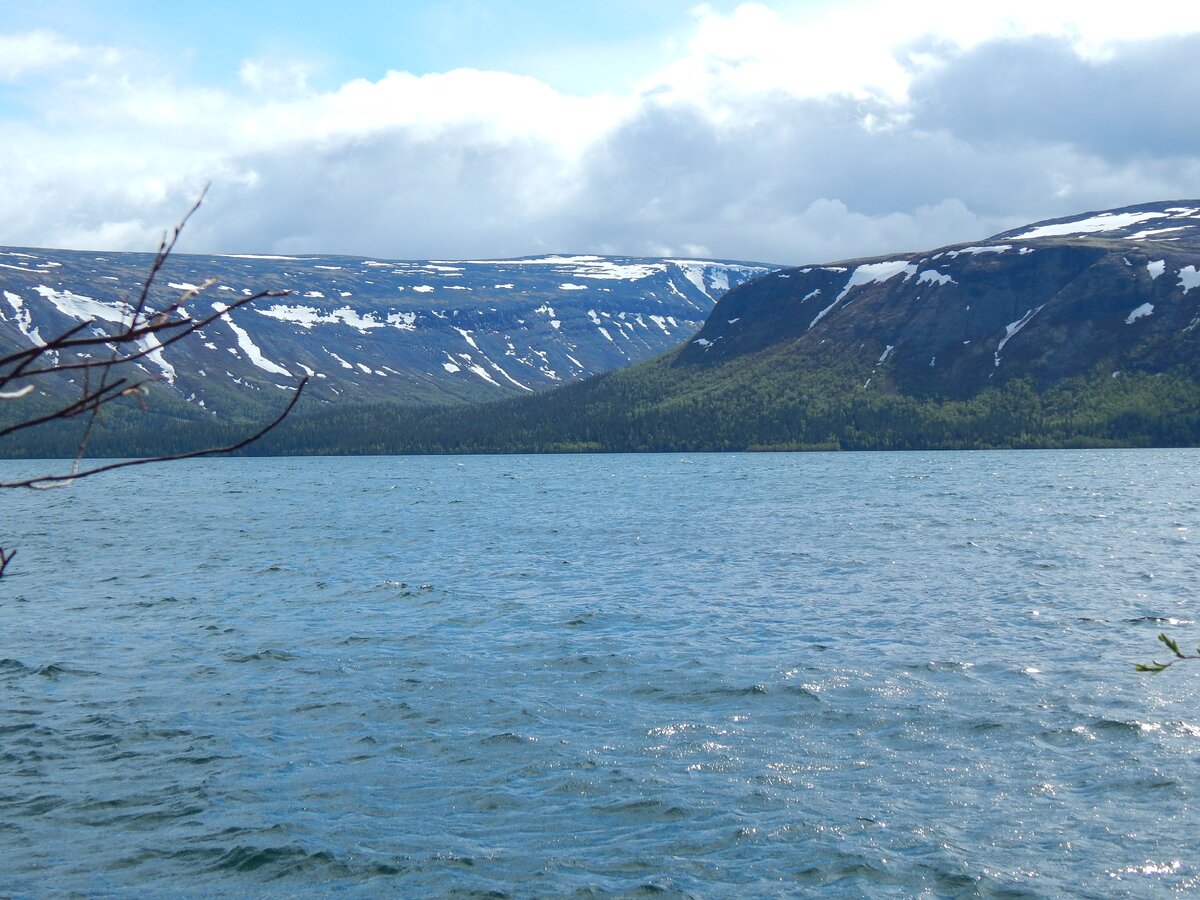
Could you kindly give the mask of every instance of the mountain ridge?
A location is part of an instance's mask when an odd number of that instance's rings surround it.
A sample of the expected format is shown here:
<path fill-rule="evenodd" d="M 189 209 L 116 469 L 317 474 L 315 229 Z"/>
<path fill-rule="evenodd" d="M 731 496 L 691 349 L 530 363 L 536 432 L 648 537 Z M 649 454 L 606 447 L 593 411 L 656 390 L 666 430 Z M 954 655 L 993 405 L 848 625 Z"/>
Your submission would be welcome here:
<path fill-rule="evenodd" d="M 1200 436 L 1200 201 L 1165 201 L 1063 217 L 920 253 L 892 254 L 767 271 L 722 293 L 704 322 L 687 339 L 646 360 L 533 396 L 445 409 L 378 403 L 331 405 L 297 414 L 252 452 L 513 452 L 579 450 L 901 449 L 1003 447 L 1197 445 Z M 99 452 L 132 449 L 118 437 Z"/>
<path fill-rule="evenodd" d="M 725 290 L 774 267 L 762 264 L 727 261 L 556 254 L 501 260 L 387 260 L 374 257 L 257 254 L 171 255 L 150 292 L 150 309 L 162 309 L 185 292 L 197 293 L 184 307 L 197 318 L 261 290 L 291 291 L 290 297 L 261 300 L 211 324 L 195 338 L 152 353 L 142 366 L 162 395 L 206 409 L 230 412 L 262 405 L 276 392 L 307 374 L 312 398 L 331 402 L 349 396 L 410 402 L 461 402 L 544 390 L 658 354 L 692 333 Z M 110 331 L 132 311 L 130 305 L 153 261 L 153 255 L 0 247 L 0 350 L 27 346 L 82 322 Z M 69 393 L 66 381 L 50 386 Z"/>
<path fill-rule="evenodd" d="M 661 356 L 528 401 L 509 402 L 464 421 L 432 413 L 401 416 L 402 423 L 371 444 L 376 451 L 461 452 L 578 449 L 600 450 L 881 449 L 1071 446 L 1195 445 L 1200 442 L 1200 289 L 1200 201 L 1166 201 L 1064 217 L 921 253 L 894 254 L 780 269 L 728 291 L 693 338 Z"/>
<path fill-rule="evenodd" d="M 1012 377 L 1030 377 L 1042 387 L 1106 364 L 1113 371 L 1162 371 L 1181 361 L 1197 322 L 1196 266 L 1200 261 L 1200 202 L 1169 201 L 1066 217 L 1005 232 L 983 241 L 950 245 L 934 251 L 847 260 L 825 265 L 789 268 L 764 276 L 748 291 L 732 292 L 719 302 L 703 328 L 682 348 L 678 365 L 735 358 L 792 340 L 800 347 L 829 339 L 875 360 L 868 378 L 879 378 L 901 393 L 962 399 Z M 1151 240 L 1138 225 L 1164 216 L 1171 220 L 1171 238 Z M 1068 233 L 1044 235 L 1048 227 Z"/>

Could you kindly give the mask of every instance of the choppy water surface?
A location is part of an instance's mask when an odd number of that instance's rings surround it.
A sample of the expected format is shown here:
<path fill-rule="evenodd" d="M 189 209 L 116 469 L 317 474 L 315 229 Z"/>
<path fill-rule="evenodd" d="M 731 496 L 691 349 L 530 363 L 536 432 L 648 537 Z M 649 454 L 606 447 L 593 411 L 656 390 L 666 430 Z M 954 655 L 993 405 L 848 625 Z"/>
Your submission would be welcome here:
<path fill-rule="evenodd" d="M 629 456 L 216 460 L 129 471 L 56 492 L 1 495 L 4 543 L 20 550 L 0 589 L 0 894 L 409 895 L 498 892 L 512 896 L 657 892 L 697 895 L 1145 895 L 1200 888 L 1197 790 L 1200 755 L 1200 664 L 1140 677 L 1131 664 L 1155 655 L 1164 628 L 1195 646 L 1200 453 L 1192 451 L 1047 453 Z M 0 463 L 6 477 L 36 464 Z"/>

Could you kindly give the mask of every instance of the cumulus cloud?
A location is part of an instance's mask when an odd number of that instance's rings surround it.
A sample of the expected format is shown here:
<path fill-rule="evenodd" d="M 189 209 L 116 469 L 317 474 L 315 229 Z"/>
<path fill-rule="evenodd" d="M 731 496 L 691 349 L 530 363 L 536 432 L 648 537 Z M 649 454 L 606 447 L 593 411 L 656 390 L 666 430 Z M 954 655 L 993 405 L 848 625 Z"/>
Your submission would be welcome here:
<path fill-rule="evenodd" d="M 84 57 L 87 53 L 83 48 L 48 31 L 40 30 L 19 34 L 0 35 L 0 82 L 17 80 L 32 73 L 55 69 Z"/>
<path fill-rule="evenodd" d="M 1102 60 L 1078 56 L 1066 40 L 1040 37 L 1020 40 L 999 40 L 949 54 L 941 67 L 918 76 L 911 90 L 916 125 L 942 129 L 974 142 L 1014 144 L 1063 142 L 1113 161 L 1195 155 L 1200 145 L 1200 119 L 1188 112 L 1200 106 L 1200 34 L 1116 44 Z"/>
<path fill-rule="evenodd" d="M 396 72 L 323 91 L 312 88 L 305 63 L 242 62 L 234 90 L 192 84 L 139 58 L 137 67 L 51 34 L 0 36 L 0 81 L 40 73 L 37 114 L 0 117 L 0 168 L 9 175 L 0 212 L 0 243 L 146 250 L 210 180 L 211 199 L 185 236 L 185 248 L 197 252 L 327 252 L 416 258 L 506 256 L 555 251 L 711 256 L 784 262 L 816 262 L 975 239 L 1035 219 L 1139 201 L 1200 196 L 1200 142 L 1193 116 L 1200 79 L 1200 6 L 1180 5 L 1166 23 L 1137 24 L 1069 0 L 1054 5 L 1013 0 L 1002 7 L 926 0 L 918 4 L 848 3 L 815 18 L 807 6 L 745 4 L 727 15 L 699 6 L 675 60 L 628 91 L 578 97 L 526 76 L 466 69 L 423 75 Z"/>
<path fill-rule="evenodd" d="M 306 93 L 309 89 L 310 67 L 302 62 L 292 61 L 282 62 L 274 60 L 245 59 L 238 68 L 238 77 L 241 83 L 250 90 L 260 94 L 281 95 L 293 95 Z"/>

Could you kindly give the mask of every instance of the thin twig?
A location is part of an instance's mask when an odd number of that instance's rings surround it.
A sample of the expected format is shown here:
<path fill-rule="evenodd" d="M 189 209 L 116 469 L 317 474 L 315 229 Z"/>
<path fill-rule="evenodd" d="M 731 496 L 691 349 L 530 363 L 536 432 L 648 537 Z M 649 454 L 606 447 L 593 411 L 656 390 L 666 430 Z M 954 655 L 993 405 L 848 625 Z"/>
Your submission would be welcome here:
<path fill-rule="evenodd" d="M 0 387 L 4 386 L 11 378 L 21 374 L 21 369 L 31 361 L 51 352 L 55 352 L 62 347 L 70 346 L 69 340 L 77 333 L 90 325 L 95 324 L 95 318 L 78 324 L 62 334 L 48 342 L 8 354 L 0 358 L 0 368 L 21 360 L 22 363 L 14 372 L 4 376 L 0 383 Z"/>
<path fill-rule="evenodd" d="M 105 338 L 83 339 L 70 346 L 79 346 L 100 344 L 123 343 L 149 335 L 156 335 L 163 330 L 187 326 L 185 330 L 160 340 L 158 344 L 104 363 L 87 362 L 56 365 L 48 368 L 31 370 L 25 373 L 24 378 L 87 368 L 98 368 L 109 365 L 119 365 L 138 360 L 179 341 L 217 320 L 225 318 L 234 310 L 260 299 L 271 299 L 289 296 L 294 292 L 290 290 L 275 291 L 269 290 L 242 298 L 224 309 L 198 320 L 192 319 L 175 320 L 161 325 L 146 326 L 139 330 Z"/>
<path fill-rule="evenodd" d="M 194 204 L 175 227 L 169 239 L 165 235 L 161 241 L 159 249 L 139 293 L 138 301 L 134 308 L 133 324 L 145 308 L 151 288 L 161 270 L 172 253 L 177 242 L 186 224 L 202 205 L 211 185 L 206 184 Z"/>
<path fill-rule="evenodd" d="M 209 188 L 206 184 L 196 201 L 176 226 L 169 239 L 164 235 L 150 269 L 142 285 L 137 302 L 130 317 L 127 333 L 138 330 L 139 319 L 145 309 L 151 288 L 173 250 L 184 227 L 203 202 Z M 85 454 L 87 445 L 102 404 L 94 404 L 90 410 L 88 420 L 77 444 L 72 465 L 72 472 L 77 474 L 80 463 Z M 104 391 L 112 368 L 120 364 L 120 344 L 115 344 L 107 363 L 100 368 L 100 391 Z M 178 309 L 178 301 L 173 308 Z"/>
<path fill-rule="evenodd" d="M 1171 650 L 1175 658 L 1166 663 L 1161 663 L 1154 661 L 1148 664 L 1135 664 L 1135 671 L 1156 674 L 1183 660 L 1200 660 L 1200 655 L 1189 655 L 1183 652 L 1176 641 L 1164 633 L 1159 633 L 1158 640 Z M 1200 647 L 1196 652 L 1200 654 Z"/>
<path fill-rule="evenodd" d="M 74 325 L 51 340 L 0 357 L 0 399 L 18 399 L 31 391 L 32 383 L 8 393 L 2 390 L 15 379 L 27 381 L 68 372 L 83 371 L 83 384 L 78 398 L 47 413 L 0 428 L 0 438 L 24 429 L 83 415 L 87 417 L 75 450 L 71 478 L 80 477 L 79 468 L 101 409 L 110 402 L 143 389 L 149 378 L 130 384 L 127 377 L 111 383 L 110 378 L 120 366 L 135 363 L 178 342 L 220 319 L 228 317 L 232 311 L 260 299 L 287 297 L 292 291 L 265 290 L 236 300 L 230 304 L 214 304 L 216 311 L 197 319 L 188 314 L 183 305 L 217 282 L 211 278 L 198 287 L 190 288 L 162 310 L 148 312 L 148 301 L 152 287 L 173 250 L 185 225 L 200 206 L 207 191 L 207 186 L 196 202 L 170 234 L 164 234 L 134 305 L 128 308 L 128 319 L 113 333 L 104 333 L 95 317 Z M 109 358 L 99 361 L 78 359 L 79 350 L 97 346 L 110 348 Z M 77 356 L 74 361 L 61 361 L 64 352 Z M 81 332 L 91 327 L 97 333 L 80 337 Z"/>
<path fill-rule="evenodd" d="M 260 299 L 286 297 L 292 291 L 265 290 L 228 304 L 214 304 L 215 313 L 194 319 L 183 305 L 217 282 L 211 279 L 197 288 L 190 288 L 161 310 L 149 309 L 150 292 L 174 249 L 185 225 L 199 208 L 207 192 L 207 187 L 172 232 L 164 234 L 134 304 L 123 308 L 129 315 L 109 334 L 95 317 L 73 325 L 52 339 L 0 356 L 0 400 L 16 400 L 32 392 L 37 379 L 68 372 L 83 371 L 80 397 L 46 413 L 0 428 L 0 437 L 25 429 L 86 414 L 87 419 L 68 474 L 39 476 L 0 484 L 0 488 L 44 489 L 67 486 L 76 480 L 123 468 L 237 452 L 267 434 L 291 413 L 310 379 L 302 377 L 286 407 L 275 419 L 245 438 L 228 445 L 104 464 L 80 471 L 81 464 L 98 415 L 107 404 L 129 394 L 145 392 L 151 377 L 131 382 L 129 377 L 116 377 L 121 366 L 135 363 L 199 331 L 219 319 L 227 318 L 236 309 Z M 107 360 L 82 359 L 81 350 L 96 347 L 108 348 Z M 17 551 L 0 549 L 0 577 Z M 18 378 L 28 383 L 9 392 L 3 389 Z M 64 362 L 63 354 L 75 357 Z M 89 327 L 93 334 L 81 336 Z"/>
<path fill-rule="evenodd" d="M 126 387 L 127 379 L 123 378 L 90 394 L 85 392 L 83 397 L 53 412 L 31 419 L 18 422 L 10 426 L 0 429 L 1 438 L 20 430 L 45 424 L 54 420 L 70 418 L 79 414 L 89 412 L 116 398 L 139 390 L 149 379 Z"/>
<path fill-rule="evenodd" d="M 41 476 L 13 482 L 0 482 L 0 489 L 13 488 L 46 489 L 67 484 L 79 479 L 118 469 L 155 463 L 160 463 L 235 452 L 261 438 L 277 426 L 286 418 L 298 401 L 309 379 L 307 375 L 300 380 L 291 399 L 283 411 L 271 422 L 253 434 L 233 444 L 174 454 L 128 460 L 103 465 L 67 475 L 55 475 Z"/>

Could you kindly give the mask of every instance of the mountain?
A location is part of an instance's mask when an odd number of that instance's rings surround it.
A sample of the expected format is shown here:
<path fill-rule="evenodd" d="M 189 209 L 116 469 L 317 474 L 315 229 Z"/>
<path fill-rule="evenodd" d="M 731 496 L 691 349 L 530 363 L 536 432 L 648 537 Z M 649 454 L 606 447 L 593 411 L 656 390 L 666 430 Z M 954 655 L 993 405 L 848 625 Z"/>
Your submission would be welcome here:
<path fill-rule="evenodd" d="M 930 250 L 780 269 L 733 264 L 553 257 L 502 263 L 385 264 L 409 294 L 444 265 L 463 287 L 502 284 L 499 265 L 530 278 L 520 313 L 496 302 L 431 308 L 415 322 L 439 337 L 407 376 L 426 389 L 436 382 L 439 396 L 466 397 L 443 385 L 485 386 L 474 364 L 492 377 L 491 393 L 523 394 L 467 407 L 371 401 L 372 395 L 413 399 L 414 393 L 371 394 L 383 376 L 339 375 L 333 352 L 358 369 L 388 371 L 367 349 L 378 335 L 421 335 L 383 322 L 408 310 L 394 304 L 356 310 L 376 325 L 351 331 L 347 344 L 332 342 L 348 325 L 330 322 L 339 308 L 308 298 L 238 316 L 234 324 L 253 320 L 265 358 L 294 366 L 324 364 L 329 388 L 354 385 L 362 402 L 309 404 L 253 449 L 260 453 L 620 451 L 847 448 L 854 449 L 1200 445 L 1200 201 L 1173 200 L 1034 223 L 984 240 Z M 159 452 L 233 439 L 245 430 L 190 421 L 151 432 L 110 429 L 92 439 L 95 453 Z M 646 355 L 683 341 L 642 362 L 535 394 L 506 385 L 492 363 L 507 361 L 506 374 L 527 376 L 527 388 L 559 382 L 520 359 L 555 349 L 589 365 L 569 371 L 552 355 L 545 368 L 579 376 L 605 365 L 634 358 L 635 335 Z M 328 295 L 349 276 L 380 281 L 369 262 L 320 261 L 340 279 L 314 288 L 296 283 L 297 261 L 288 261 L 288 285 Z M 234 330 L 212 355 L 255 359 Z M 721 296 L 698 331 L 685 313 Z M 597 304 L 627 286 L 636 294 L 625 306 Z M 244 282 L 226 274 L 221 284 L 241 291 Z M 614 274 L 648 271 L 627 284 Z M 671 325 L 670 302 L 684 304 Z M 730 291 L 717 289 L 720 277 L 730 278 Z M 255 287 L 276 285 L 260 273 Z"/>
<path fill-rule="evenodd" d="M 333 434 L 359 434 L 357 446 L 373 451 L 710 450 L 837 447 L 866 449 L 1166 445 L 1200 445 L 1200 200 L 1136 205 L 1037 223 L 986 239 L 932 250 L 798 267 L 766 274 L 724 294 L 698 334 L 661 357 L 535 398 L 474 407 L 470 416 L 449 416 L 432 410 L 395 412 L 367 433 L 349 410 L 335 411 L 275 438 L 276 450 L 311 449 Z"/>
<path fill-rule="evenodd" d="M 454 261 L 400 261 L 343 257 L 238 255 L 201 256 L 171 255 L 151 294 L 151 307 L 161 309 L 185 292 L 209 285 L 184 308 L 197 319 L 240 298 L 264 290 L 290 290 L 289 297 L 256 301 L 209 325 L 202 334 L 153 352 L 143 368 L 158 379 L 159 400 L 173 400 L 232 417 L 262 405 L 277 404 L 279 392 L 306 374 L 312 377 L 306 402 L 346 399 L 432 403 L 477 400 L 542 391 L 651 357 L 690 337 L 726 290 L 775 267 L 718 261 L 586 256 L 551 256 L 506 260 Z M 21 348 L 87 321 L 110 331 L 125 318 L 153 260 L 150 254 L 0 248 L 0 352 Z M 70 395 L 71 384 L 40 385 Z"/>
<path fill-rule="evenodd" d="M 873 360 L 871 378 L 900 393 L 918 396 L 970 397 L 987 386 L 1025 377 L 1044 387 L 1101 368 L 1118 375 L 1123 372 L 1161 372 L 1194 356 L 1200 319 L 1200 255 L 1200 201 L 1147 204 L 1053 220 L 1009 231 L 979 243 L 954 245 L 926 253 L 892 255 L 781 271 L 723 299 L 677 360 L 681 366 L 727 360 L 790 343 L 800 352 L 831 343 L 856 360 Z"/>

